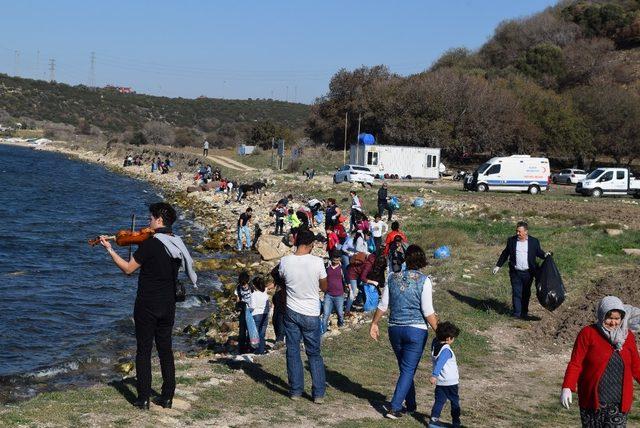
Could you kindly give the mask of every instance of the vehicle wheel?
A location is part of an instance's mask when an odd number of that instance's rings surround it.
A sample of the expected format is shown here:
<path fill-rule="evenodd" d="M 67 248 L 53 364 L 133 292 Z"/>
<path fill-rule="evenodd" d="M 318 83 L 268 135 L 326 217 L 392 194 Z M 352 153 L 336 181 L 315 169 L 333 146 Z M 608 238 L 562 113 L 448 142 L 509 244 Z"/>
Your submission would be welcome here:
<path fill-rule="evenodd" d="M 633 198 L 638 199 L 640 199 L 640 192 L 637 192 L 633 193 Z"/>
<path fill-rule="evenodd" d="M 557 177 L 553 177 L 552 181 L 555 185 L 556 183 L 557 185 L 558 181 Z"/>
<path fill-rule="evenodd" d="M 336 184 L 338 184 L 338 182 L 335 174 L 333 177 L 333 182 Z"/>
<path fill-rule="evenodd" d="M 602 196 L 602 190 L 598 188 L 597 188 L 592 191 L 592 195 L 591 196 L 595 198 L 598 198 Z"/>
<path fill-rule="evenodd" d="M 533 185 L 528 188 L 528 193 L 532 195 L 536 195 L 539 194 L 540 190 L 539 186 Z"/>
<path fill-rule="evenodd" d="M 486 184 L 482 183 L 480 184 L 478 184 L 477 188 L 478 192 L 484 192 L 488 191 L 488 186 Z"/>

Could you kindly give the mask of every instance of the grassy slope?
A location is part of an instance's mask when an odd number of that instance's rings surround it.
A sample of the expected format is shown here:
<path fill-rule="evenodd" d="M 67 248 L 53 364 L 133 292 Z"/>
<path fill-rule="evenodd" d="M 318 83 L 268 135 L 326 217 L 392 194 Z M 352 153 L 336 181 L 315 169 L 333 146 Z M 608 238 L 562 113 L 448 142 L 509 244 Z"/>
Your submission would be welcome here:
<path fill-rule="evenodd" d="M 576 426 L 578 419 L 576 405 L 569 411 L 561 411 L 556 401 L 565 361 L 552 361 L 567 357 L 571 345 L 560 345 L 556 351 L 545 337 L 539 345 L 523 344 L 520 338 L 506 345 L 496 335 L 496 328 L 528 335 L 532 324 L 510 319 L 507 314 L 510 301 L 510 288 L 506 274 L 491 276 L 490 271 L 502 247 L 505 237 L 513 231 L 513 217 L 530 216 L 533 234 L 541 239 L 544 248 L 554 251 L 568 289 L 568 303 L 574 301 L 592 285 L 592 280 L 606 273 L 636 265 L 637 261 L 621 255 L 621 247 L 640 247 L 640 231 L 627 231 L 617 238 L 603 234 L 602 225 L 576 227 L 573 223 L 589 213 L 573 210 L 565 218 L 545 217 L 544 212 L 526 214 L 503 204 L 494 205 L 483 213 L 494 220 L 444 215 L 403 205 L 401 213 L 410 240 L 428 248 L 447 243 L 452 249 L 452 259 L 433 264 L 426 270 L 435 277 L 435 305 L 441 319 L 455 321 L 464 331 L 455 345 L 461 369 L 461 391 L 464 422 L 472 426 Z M 428 385 L 429 361 L 424 359 L 417 379 L 420 414 L 415 418 L 403 418 L 399 423 L 383 420 L 378 409 L 392 393 L 397 370 L 394 357 L 384 333 L 379 344 L 369 340 L 366 325 L 355 331 L 327 341 L 322 349 L 327 367 L 328 399 L 324 406 L 317 406 L 306 400 L 294 404 L 286 398 L 286 372 L 282 353 L 260 360 L 260 364 L 244 366 L 244 374 L 230 371 L 239 367 L 217 363 L 207 364 L 198 377 L 188 376 L 186 369 L 179 370 L 179 388 L 187 389 L 207 378 L 210 372 L 232 377 L 233 383 L 228 386 L 204 387 L 197 393 L 200 397 L 191 410 L 176 416 L 180 424 L 221 423 L 243 424 L 248 421 L 261 425 L 281 423 L 346 426 L 417 426 L 425 421 L 432 402 L 432 388 Z M 11 426 L 41 424 L 46 421 L 55 425 L 82 425 L 98 418 L 102 425 L 125 426 L 152 426 L 160 420 L 157 414 L 142 414 L 134 411 L 114 387 L 100 386 L 95 388 L 45 394 L 12 408 L 4 408 L 0 416 L 0 424 Z M 366 207 L 374 207 L 376 188 L 362 192 Z M 309 192 L 307 185 L 298 183 L 287 186 L 294 194 Z M 415 189 L 393 189 L 393 193 L 405 197 L 418 194 Z M 532 303 L 535 313 L 544 317 L 553 316 Z M 347 197 L 348 187 L 339 185 L 338 198 Z M 509 379 L 506 385 L 494 387 L 495 377 Z M 513 201 L 530 199 L 528 195 L 512 195 Z M 504 201 L 488 193 L 486 202 Z M 630 425 L 640 422 L 634 409 Z M 469 280 L 461 277 L 466 273 L 473 275 Z M 527 363 L 521 366 L 512 365 L 521 360 Z M 328 196 L 320 190 L 313 195 Z"/>

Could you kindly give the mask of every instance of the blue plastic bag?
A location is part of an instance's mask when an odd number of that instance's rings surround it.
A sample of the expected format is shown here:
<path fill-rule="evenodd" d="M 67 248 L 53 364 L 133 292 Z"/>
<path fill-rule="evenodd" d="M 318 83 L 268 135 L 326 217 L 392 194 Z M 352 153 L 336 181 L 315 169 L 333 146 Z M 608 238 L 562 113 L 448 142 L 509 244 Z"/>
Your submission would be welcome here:
<path fill-rule="evenodd" d="M 316 223 L 320 224 L 324 222 L 324 212 L 320 211 L 319 211 L 315 214 L 314 218 L 316 222 Z"/>
<path fill-rule="evenodd" d="M 368 312 L 375 310 L 378 306 L 379 298 L 378 292 L 375 286 L 371 285 L 372 284 L 365 283 L 363 287 L 364 289 L 366 299 L 363 307 L 363 311 Z"/>
<path fill-rule="evenodd" d="M 371 254 L 372 253 L 376 252 L 376 245 L 373 236 L 370 236 L 367 242 L 368 250 Z"/>
<path fill-rule="evenodd" d="M 400 209 L 400 204 L 398 199 L 396 196 L 392 196 L 389 201 L 389 205 L 393 210 L 397 210 Z"/>
<path fill-rule="evenodd" d="M 434 253 L 434 257 L 437 259 L 446 259 L 450 257 L 450 250 L 448 246 L 441 246 L 436 249 Z"/>
<path fill-rule="evenodd" d="M 414 207 L 418 207 L 419 208 L 424 206 L 425 201 L 423 198 L 419 197 L 415 198 L 412 204 Z"/>

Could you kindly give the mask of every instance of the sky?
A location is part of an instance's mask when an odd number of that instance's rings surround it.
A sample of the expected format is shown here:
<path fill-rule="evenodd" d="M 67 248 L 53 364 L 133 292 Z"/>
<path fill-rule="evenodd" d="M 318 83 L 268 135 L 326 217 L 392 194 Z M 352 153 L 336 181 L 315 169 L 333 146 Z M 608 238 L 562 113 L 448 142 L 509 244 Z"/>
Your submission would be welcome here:
<path fill-rule="evenodd" d="M 385 64 L 395 73 L 405 76 L 425 70 L 446 50 L 456 47 L 478 48 L 491 37 L 497 24 L 504 20 L 528 16 L 556 3 L 550 0 L 415 0 L 395 1 L 361 0 L 285 1 L 269 0 L 206 1 L 182 0 L 38 1 L 23 0 L 3 3 L 0 31 L 0 73 L 50 80 L 50 60 L 55 60 L 55 81 L 73 84 L 113 85 L 131 87 L 137 92 L 170 97 L 194 98 L 200 96 L 231 99 L 270 98 L 294 102 L 310 103 L 327 93 L 330 79 L 338 70 Z"/>

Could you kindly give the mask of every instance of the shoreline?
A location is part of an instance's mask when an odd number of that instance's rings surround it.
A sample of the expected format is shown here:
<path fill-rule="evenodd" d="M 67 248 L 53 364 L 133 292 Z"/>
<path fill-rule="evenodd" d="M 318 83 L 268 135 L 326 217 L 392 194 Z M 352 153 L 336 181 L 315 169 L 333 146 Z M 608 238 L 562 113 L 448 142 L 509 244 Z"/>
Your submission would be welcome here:
<path fill-rule="evenodd" d="M 163 195 L 163 199 L 177 206 L 193 225 L 195 229 L 202 228 L 203 245 L 196 245 L 190 234 L 183 236 L 200 271 L 215 271 L 221 282 L 219 291 L 213 291 L 209 297 L 217 302 L 206 317 L 190 320 L 194 323 L 179 327 L 183 334 L 192 338 L 197 355 L 189 355 L 184 352 L 174 349 L 176 364 L 188 364 L 193 357 L 204 356 L 219 359 L 227 358 L 232 352 L 228 339 L 232 331 L 221 335 L 220 324 L 237 324 L 235 314 L 231 308 L 233 289 L 229 286 L 228 275 L 217 274 L 220 272 L 235 271 L 240 268 L 248 268 L 255 273 L 266 273 L 278 262 L 265 262 L 252 253 L 246 254 L 239 254 L 229 249 L 228 245 L 233 245 L 232 232 L 226 225 L 233 223 L 237 217 L 235 213 L 240 206 L 236 204 L 224 204 L 225 194 L 210 192 L 195 192 L 188 194 L 186 189 L 190 182 L 191 173 L 182 171 L 183 175 L 189 179 L 178 180 L 175 169 L 168 174 L 151 173 L 146 166 L 122 167 L 120 158 L 111 154 L 105 154 L 59 141 L 36 146 L 23 142 L 10 142 L 0 140 L 0 144 L 57 153 L 82 162 L 98 165 L 118 174 L 142 181 L 157 188 Z M 76 384 L 72 382 L 61 382 L 62 387 L 55 386 L 51 389 L 39 389 L 32 395 L 17 398 L 17 402 L 29 400 L 44 392 L 52 391 L 65 391 L 76 388 L 84 388 L 104 384 L 103 380 L 91 377 Z M 26 373 L 13 376 L 25 384 L 39 382 L 38 378 L 31 379 Z M 207 245 L 207 236 L 214 239 L 217 245 L 214 250 Z M 115 375 L 121 363 L 111 365 L 111 370 Z M 196 345 L 202 341 L 209 341 L 203 345 Z M 217 342 L 217 346 L 212 346 L 212 342 Z M 252 205 L 258 201 L 252 199 Z M 58 370 L 55 366 L 49 370 Z M 129 377 L 127 372 L 123 378 Z M 112 363 L 118 361 L 117 357 Z"/>

